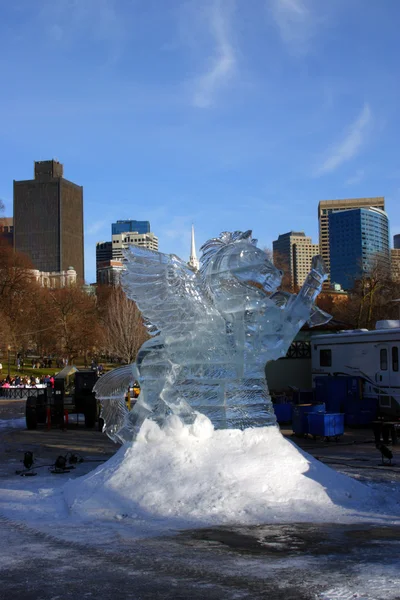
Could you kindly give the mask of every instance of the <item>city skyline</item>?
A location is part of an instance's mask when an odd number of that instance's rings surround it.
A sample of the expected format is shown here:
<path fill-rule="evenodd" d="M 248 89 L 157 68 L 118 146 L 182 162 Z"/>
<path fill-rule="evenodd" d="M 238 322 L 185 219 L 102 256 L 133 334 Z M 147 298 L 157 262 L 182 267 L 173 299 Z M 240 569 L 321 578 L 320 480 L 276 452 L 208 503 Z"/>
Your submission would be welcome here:
<path fill-rule="evenodd" d="M 195 224 L 197 245 L 225 230 L 252 229 L 261 247 L 270 247 L 278 235 L 291 229 L 304 230 L 315 242 L 318 238 L 316 207 L 321 199 L 384 196 L 393 234 L 400 233 L 400 174 L 396 151 L 399 128 L 397 113 L 400 90 L 396 75 L 400 41 L 397 34 L 400 4 L 389 0 L 384 5 L 359 1 L 324 3 L 313 0 L 255 0 L 253 4 L 233 0 L 179 1 L 164 3 L 154 0 L 132 4 L 121 0 L 42 2 L 39 8 L 27 0 L 19 0 L 1 7 L 0 42 L 6 60 L 1 66 L 6 93 L 0 98 L 2 133 L 0 169 L 0 197 L 6 205 L 5 216 L 12 214 L 12 181 L 30 179 L 33 161 L 56 158 L 67 166 L 69 180 L 78 181 L 85 189 L 85 263 L 87 281 L 95 281 L 95 243 L 108 238 L 109 224 L 118 219 L 150 220 L 162 251 L 188 259 L 191 223 Z"/>
<path fill-rule="evenodd" d="M 325 256 L 327 242 L 329 251 L 328 227 L 327 223 L 328 213 L 332 213 L 332 208 L 328 210 L 325 208 L 334 207 L 333 211 L 345 211 L 357 206 L 368 207 L 373 206 L 385 209 L 385 197 L 376 197 L 374 198 L 351 198 L 331 200 L 323 200 L 318 203 L 319 243 L 314 244 L 311 236 L 306 236 L 304 232 L 297 233 L 292 231 L 277 236 L 277 240 L 272 241 L 271 249 L 275 255 L 275 246 L 279 240 L 291 235 L 305 237 L 301 241 L 306 241 L 310 246 L 305 254 L 298 255 L 293 264 L 291 259 L 288 268 L 288 274 L 292 285 L 300 287 L 311 265 L 311 257 L 317 253 L 315 249 L 318 246 L 328 268 L 330 258 Z M 85 280 L 89 283 L 98 282 L 98 247 L 110 246 L 110 259 L 111 257 L 111 249 L 116 242 L 115 238 L 122 237 L 122 233 L 129 236 L 130 233 L 147 232 L 140 240 L 133 239 L 129 240 L 133 243 L 138 242 L 158 251 L 158 237 L 152 232 L 150 233 L 151 226 L 148 220 L 140 221 L 129 218 L 117 219 L 110 224 L 112 241 L 108 242 L 101 240 L 97 241 L 95 245 L 96 275 L 93 282 Z M 62 170 L 57 175 L 62 175 L 63 165 L 52 159 L 34 163 L 35 178 L 37 168 L 42 164 L 46 170 L 47 165 L 54 165 Z M 389 248 L 396 248 L 399 244 L 400 234 L 389 234 Z M 194 236 L 194 225 L 191 224 L 191 245 L 189 263 L 192 261 L 193 248 L 196 254 Z M 4 223 L 13 221 L 13 217 L 3 217 Z M 156 241 L 143 241 L 146 236 L 149 236 Z M 14 190 L 16 184 L 25 182 L 14 182 Z M 121 232 L 115 236 L 114 232 Z M 112 257 L 114 261 L 117 257 Z M 390 227 L 390 218 L 388 222 Z M 296 242 L 293 247 L 296 248 Z M 321 223 L 323 219 L 322 228 Z"/>

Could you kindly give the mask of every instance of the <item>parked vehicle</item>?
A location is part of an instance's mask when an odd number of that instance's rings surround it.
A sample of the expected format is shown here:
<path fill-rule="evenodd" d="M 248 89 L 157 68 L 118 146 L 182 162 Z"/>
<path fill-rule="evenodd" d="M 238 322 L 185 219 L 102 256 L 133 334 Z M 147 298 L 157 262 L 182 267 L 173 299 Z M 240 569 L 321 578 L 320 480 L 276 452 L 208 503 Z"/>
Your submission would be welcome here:
<path fill-rule="evenodd" d="M 377 399 L 379 413 L 393 419 L 400 419 L 400 381 L 399 360 L 400 338 L 400 321 L 381 321 L 376 324 L 376 330 L 348 330 L 333 334 L 312 336 L 312 372 L 314 384 L 317 376 L 325 375 L 330 376 L 336 375 L 356 376 L 360 377 L 363 385 L 362 394 L 365 399 Z"/>

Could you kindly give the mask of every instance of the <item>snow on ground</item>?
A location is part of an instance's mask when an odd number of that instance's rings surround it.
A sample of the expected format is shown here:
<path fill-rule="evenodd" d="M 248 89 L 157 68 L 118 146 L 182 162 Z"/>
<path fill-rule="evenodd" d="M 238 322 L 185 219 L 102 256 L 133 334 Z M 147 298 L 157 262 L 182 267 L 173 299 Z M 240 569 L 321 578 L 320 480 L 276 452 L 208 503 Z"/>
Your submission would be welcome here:
<path fill-rule="evenodd" d="M 20 535 L 36 535 L 37 530 L 47 534 L 44 540 L 61 540 L 105 550 L 117 549 L 116 559 L 127 554 L 149 562 L 160 556 L 167 571 L 175 565 L 181 577 L 194 573 L 200 582 L 240 576 L 252 582 L 261 580 L 281 586 L 298 586 L 299 592 L 311 584 L 319 589 L 318 600 L 340 600 L 354 598 L 361 600 L 393 600 L 398 597 L 397 537 L 379 535 L 380 526 L 400 525 L 398 483 L 394 482 L 392 492 L 388 494 L 388 485 L 367 485 L 337 472 L 315 459 L 288 440 L 274 427 L 252 429 L 215 431 L 207 418 L 200 415 L 192 426 L 184 426 L 175 418 L 170 418 L 162 430 L 153 422 L 145 422 L 135 443 L 125 445 L 110 459 L 93 470 L 93 463 L 83 462 L 68 474 L 52 475 L 40 460 L 35 464 L 37 477 L 17 477 L 13 469 L 21 469 L 20 461 L 10 462 L 0 482 L 0 524 L 5 517 Z M 218 543 L 219 535 L 258 539 L 265 555 L 237 550 L 226 542 Z M 193 528 L 230 524 L 229 529 L 216 527 L 210 538 L 193 535 Z M 341 534 L 342 523 L 360 523 L 362 531 L 346 536 Z M 378 524 L 376 537 L 362 546 L 363 531 L 370 530 L 370 523 Z M 301 522 L 316 530 L 316 534 L 303 533 Z M 8 547 L 0 558 L 0 566 L 8 560 Z M 253 529 L 251 524 L 266 524 Z M 325 534 L 330 543 L 326 548 Z M 175 535 L 181 529 L 190 530 Z"/>
<path fill-rule="evenodd" d="M 398 494 L 387 494 L 384 487 L 367 485 L 337 472 L 298 448 L 295 444 L 283 437 L 277 427 L 214 431 L 212 423 L 200 414 L 193 425 L 185 426 L 175 417 L 171 417 L 162 429 L 152 421 L 145 421 L 135 443 L 123 446 L 112 458 L 93 469 L 93 464 L 83 462 L 68 474 L 53 475 L 36 463 L 37 477 L 2 478 L 0 489 L 0 514 L 13 521 L 24 522 L 44 532 L 50 531 L 61 538 L 85 541 L 89 536 L 95 544 L 118 537 L 119 541 L 151 537 L 187 529 L 212 525 L 244 525 L 278 523 L 350 523 L 367 522 L 385 524 L 400 523 L 400 508 Z"/>
<path fill-rule="evenodd" d="M 64 497 L 71 514 L 86 519 L 126 519 L 158 528 L 159 532 L 165 529 L 223 524 L 253 524 L 277 522 L 353 522 L 364 520 L 400 519 L 399 503 L 371 488 L 324 465 L 283 437 L 277 428 L 273 427 L 239 430 L 214 430 L 210 421 L 200 414 L 192 426 L 184 426 L 177 417 L 171 417 L 162 429 L 155 422 L 145 421 L 135 443 L 123 446 L 110 460 L 82 478 L 69 482 L 64 488 Z"/>

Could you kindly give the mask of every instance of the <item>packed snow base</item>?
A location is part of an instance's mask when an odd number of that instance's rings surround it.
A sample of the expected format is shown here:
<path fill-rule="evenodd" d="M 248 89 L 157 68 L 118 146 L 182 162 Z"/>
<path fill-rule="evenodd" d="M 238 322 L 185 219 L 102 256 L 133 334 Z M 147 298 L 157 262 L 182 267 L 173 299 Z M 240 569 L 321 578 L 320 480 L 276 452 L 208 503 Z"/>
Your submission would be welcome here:
<path fill-rule="evenodd" d="M 65 498 L 72 513 L 80 517 L 119 518 L 130 518 L 141 521 L 168 521 L 170 527 L 195 526 L 214 524 L 251 524 L 296 521 L 352 521 L 370 517 L 378 510 L 384 512 L 390 509 L 381 495 L 367 486 L 333 470 L 299 449 L 283 437 L 276 426 L 243 430 L 215 430 L 207 417 L 199 414 L 192 425 L 185 425 L 175 416 L 170 417 L 161 429 L 155 422 L 145 421 L 135 442 L 124 446 L 106 463 L 82 478 L 69 482 L 64 489 Z"/>

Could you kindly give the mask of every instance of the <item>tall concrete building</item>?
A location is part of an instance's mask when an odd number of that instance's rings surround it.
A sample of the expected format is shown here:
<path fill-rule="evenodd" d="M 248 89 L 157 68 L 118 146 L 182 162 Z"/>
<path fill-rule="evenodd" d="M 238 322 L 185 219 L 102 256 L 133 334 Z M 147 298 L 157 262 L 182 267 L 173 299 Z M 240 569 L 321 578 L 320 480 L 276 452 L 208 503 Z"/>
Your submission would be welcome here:
<path fill-rule="evenodd" d="M 29 256 L 35 268 L 43 272 L 64 272 L 71 268 L 76 270 L 78 281 L 84 281 L 84 242 L 83 219 L 83 188 L 63 178 L 63 165 L 54 160 L 34 162 L 34 180 L 14 181 L 14 249 Z"/>
<path fill-rule="evenodd" d="M 300 288 L 304 282 L 310 270 L 312 258 L 319 253 L 319 245 L 312 243 L 311 237 L 306 236 L 304 232 L 299 232 L 289 231 L 291 232 L 279 235 L 278 239 L 273 242 L 273 249 L 274 263 L 285 272 L 286 278 L 291 289 Z"/>
<path fill-rule="evenodd" d="M 373 207 L 384 211 L 385 207 L 384 197 L 373 197 L 371 198 L 364 198 L 333 200 L 323 200 L 319 202 L 318 209 L 319 231 L 319 240 L 320 252 L 327 268 L 329 274 L 330 272 L 330 259 L 329 236 L 329 215 L 336 212 L 341 211 Z"/>
<path fill-rule="evenodd" d="M 127 249 L 130 244 L 156 251 L 158 250 L 158 238 L 153 233 L 141 234 L 134 232 L 126 232 L 112 235 L 112 260 L 124 260 L 124 250 Z"/>
<path fill-rule="evenodd" d="M 96 269 L 98 264 L 112 259 L 112 242 L 108 241 L 108 242 L 101 241 L 103 242 L 97 242 L 96 245 Z"/>
<path fill-rule="evenodd" d="M 400 249 L 400 234 L 397 234 L 393 236 L 394 249 Z"/>
<path fill-rule="evenodd" d="M 136 231 L 128 231 L 119 233 L 112 234 L 112 242 L 98 242 L 96 245 L 96 281 L 103 284 L 116 285 L 119 283 L 121 272 L 125 269 L 124 262 L 124 251 L 130 244 L 156 251 L 158 250 L 158 238 L 152 233 L 140 233 Z"/>

